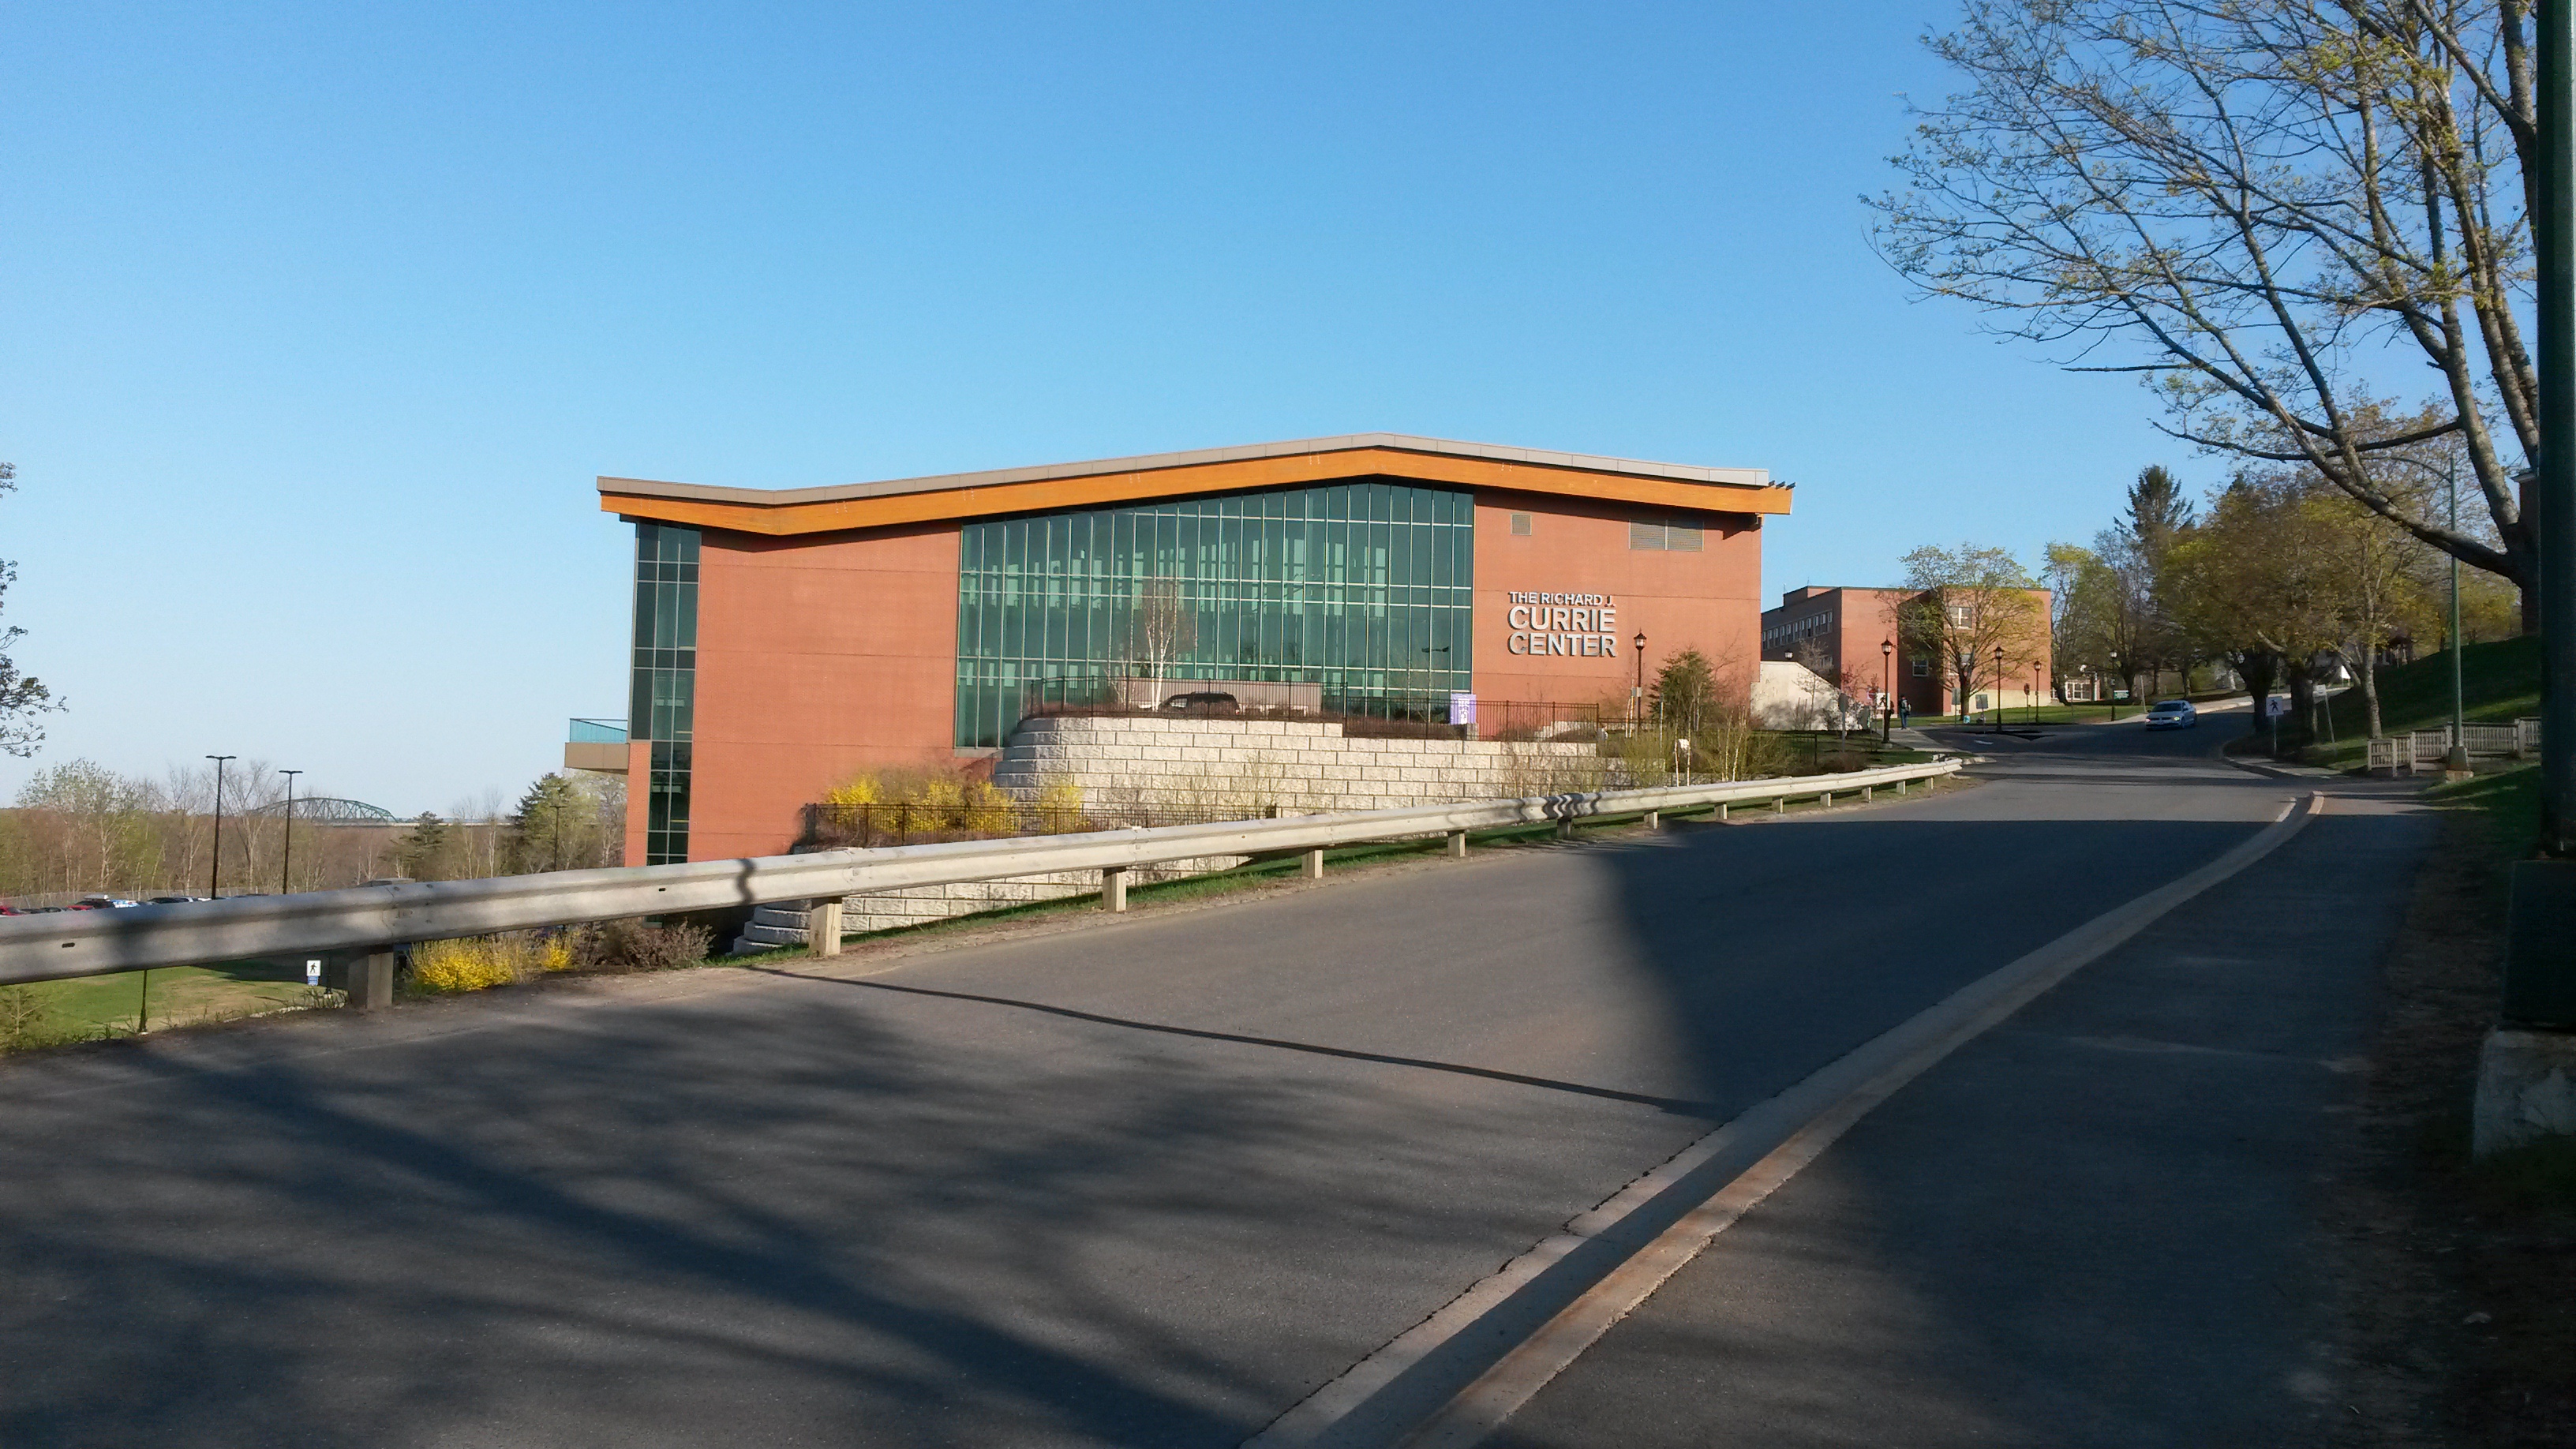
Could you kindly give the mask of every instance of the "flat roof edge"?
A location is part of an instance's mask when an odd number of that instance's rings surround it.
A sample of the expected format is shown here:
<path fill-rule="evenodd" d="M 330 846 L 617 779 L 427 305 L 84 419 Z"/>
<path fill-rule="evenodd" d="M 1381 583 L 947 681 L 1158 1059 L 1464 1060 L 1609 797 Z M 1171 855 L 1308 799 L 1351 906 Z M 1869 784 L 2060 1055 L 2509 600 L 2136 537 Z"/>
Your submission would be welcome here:
<path fill-rule="evenodd" d="M 1617 474 L 1726 487 L 1759 489 L 1774 486 L 1765 469 L 1703 467 L 1382 433 L 1362 434 L 840 485 L 778 490 L 601 476 L 595 481 L 602 494 L 774 507 L 976 489 L 1018 483 L 1185 468 L 1220 463 L 1376 449 L 1516 463 L 1534 467 Z"/>

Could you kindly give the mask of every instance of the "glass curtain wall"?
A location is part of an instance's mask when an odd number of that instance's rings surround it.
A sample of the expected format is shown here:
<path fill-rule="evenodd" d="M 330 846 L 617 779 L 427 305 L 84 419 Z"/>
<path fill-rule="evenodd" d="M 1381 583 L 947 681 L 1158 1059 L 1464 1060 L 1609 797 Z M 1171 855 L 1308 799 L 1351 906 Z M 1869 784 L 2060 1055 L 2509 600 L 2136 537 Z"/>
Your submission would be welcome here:
<path fill-rule="evenodd" d="M 645 522 L 637 524 L 633 659 L 629 720 L 632 739 L 650 742 L 644 806 L 647 812 L 645 865 L 687 861 L 700 535 L 698 529 Z"/>
<path fill-rule="evenodd" d="M 999 746 L 1022 715 L 1044 703 L 1099 701 L 1119 678 L 1268 681 L 1318 684 L 1326 711 L 1445 721 L 1451 692 L 1469 689 L 1474 515 L 1471 494 L 1378 480 L 1179 500 L 1126 508 L 1062 513 L 971 524 L 962 529 L 956 732 L 960 746 Z"/>

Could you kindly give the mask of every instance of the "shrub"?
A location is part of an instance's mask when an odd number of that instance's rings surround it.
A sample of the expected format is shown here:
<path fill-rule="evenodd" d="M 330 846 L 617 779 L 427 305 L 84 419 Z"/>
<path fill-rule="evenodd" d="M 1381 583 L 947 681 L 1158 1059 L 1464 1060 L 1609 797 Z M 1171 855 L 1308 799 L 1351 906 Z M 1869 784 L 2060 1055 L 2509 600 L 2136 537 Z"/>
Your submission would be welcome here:
<path fill-rule="evenodd" d="M 969 779 L 961 785 L 961 802 L 957 822 L 959 827 L 973 834 L 986 836 L 1007 834 L 1012 830 L 1015 801 L 984 779 Z"/>
<path fill-rule="evenodd" d="M 838 808 L 850 808 L 877 804 L 884 798 L 884 791 L 878 779 L 873 775 L 862 773 L 826 790 L 821 803 Z"/>
<path fill-rule="evenodd" d="M 1084 826 L 1082 790 L 1078 782 L 1062 776 L 1054 776 L 1044 780 L 1033 804 L 1043 830 L 1052 833 L 1063 833 L 1081 830 Z"/>
<path fill-rule="evenodd" d="M 42 1044 L 53 1039 L 47 1029 L 49 1013 L 41 997 L 27 985 L 0 988 L 0 1051 L 16 1051 Z"/>
<path fill-rule="evenodd" d="M 441 994 L 469 992 L 515 983 L 520 977 L 520 958 L 528 953 L 523 945 L 506 936 L 439 940 L 420 943 L 410 953 L 411 981 L 420 990 Z"/>
<path fill-rule="evenodd" d="M 611 974 L 674 969 L 697 965 L 704 960 L 712 944 L 712 933 L 704 927 L 690 924 L 655 926 L 637 918 L 595 924 L 581 928 L 569 941 L 570 958 L 576 969 Z"/>
<path fill-rule="evenodd" d="M 964 810 L 965 792 L 962 783 L 953 775 L 935 774 L 922 779 L 909 802 L 919 808 L 934 829 L 957 825 Z"/>

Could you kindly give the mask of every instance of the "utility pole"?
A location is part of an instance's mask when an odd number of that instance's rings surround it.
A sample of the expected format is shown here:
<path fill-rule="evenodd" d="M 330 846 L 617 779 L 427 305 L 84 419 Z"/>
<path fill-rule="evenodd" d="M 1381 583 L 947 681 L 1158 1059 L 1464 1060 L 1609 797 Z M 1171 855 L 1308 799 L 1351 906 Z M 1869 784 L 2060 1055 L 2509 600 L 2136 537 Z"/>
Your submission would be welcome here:
<path fill-rule="evenodd" d="M 213 809 L 209 899 L 220 899 L 220 834 L 222 813 L 224 763 L 237 757 L 233 755 L 206 755 L 216 765 Z"/>
<path fill-rule="evenodd" d="M 2576 0 L 2541 0 L 2537 12 L 2539 171 L 2532 219 L 2537 252 L 2538 414 L 2542 441 L 2530 509 L 2537 536 L 2543 666 L 2540 858 L 2514 862 L 2510 883 L 2501 1024 L 2489 1034 L 2482 1048 L 2471 1147 L 2481 1157 L 2543 1138 L 2576 1135 L 2564 1105 L 2567 1079 L 2576 1076 L 2576 904 L 2576 731 Z"/>
<path fill-rule="evenodd" d="M 291 893 L 290 876 L 291 862 L 292 828 L 295 821 L 294 808 L 294 778 L 304 771 L 288 769 L 277 772 L 286 777 L 285 823 L 281 857 L 281 895 Z"/>

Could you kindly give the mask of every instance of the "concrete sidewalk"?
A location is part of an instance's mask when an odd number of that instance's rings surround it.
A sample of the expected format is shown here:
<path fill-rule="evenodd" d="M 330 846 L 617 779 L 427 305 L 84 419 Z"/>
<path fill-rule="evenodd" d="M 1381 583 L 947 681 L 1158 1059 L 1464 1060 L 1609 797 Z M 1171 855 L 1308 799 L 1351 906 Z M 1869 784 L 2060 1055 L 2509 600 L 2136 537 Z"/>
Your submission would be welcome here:
<path fill-rule="evenodd" d="M 2320 1182 L 2350 1144 L 2343 1125 L 2359 1090 L 2379 963 L 2397 929 L 2434 822 L 2400 798 L 2345 797 L 2274 855 L 2171 915 L 1905 1088 L 1691 1262 L 1485 1442 L 1519 1449 L 1673 1445 L 2241 1445 L 2322 1442 L 2348 1413 L 2337 1390 L 2333 1295 L 2324 1277 Z"/>

